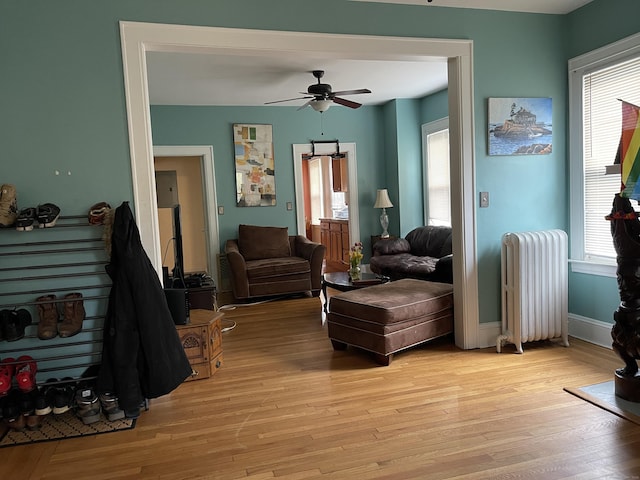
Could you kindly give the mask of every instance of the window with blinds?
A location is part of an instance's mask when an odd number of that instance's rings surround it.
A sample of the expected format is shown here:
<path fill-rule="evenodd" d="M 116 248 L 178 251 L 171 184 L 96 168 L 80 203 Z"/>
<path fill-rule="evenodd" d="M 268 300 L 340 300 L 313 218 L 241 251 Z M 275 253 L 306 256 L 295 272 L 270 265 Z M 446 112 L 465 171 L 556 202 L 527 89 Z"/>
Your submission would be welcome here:
<path fill-rule="evenodd" d="M 640 56 L 583 73 L 582 80 L 583 159 L 584 173 L 584 260 L 596 260 L 606 258 L 615 258 L 616 254 L 613 245 L 610 230 L 610 223 L 603 218 L 610 212 L 614 195 L 620 191 L 620 174 L 605 175 L 605 167 L 614 163 L 621 133 L 621 100 L 640 106 Z"/>
<path fill-rule="evenodd" d="M 423 144 L 424 156 L 425 188 L 426 196 L 425 200 L 426 224 L 451 226 L 450 185 L 449 131 L 448 126 L 448 117 L 438 121 L 423 125 Z"/>

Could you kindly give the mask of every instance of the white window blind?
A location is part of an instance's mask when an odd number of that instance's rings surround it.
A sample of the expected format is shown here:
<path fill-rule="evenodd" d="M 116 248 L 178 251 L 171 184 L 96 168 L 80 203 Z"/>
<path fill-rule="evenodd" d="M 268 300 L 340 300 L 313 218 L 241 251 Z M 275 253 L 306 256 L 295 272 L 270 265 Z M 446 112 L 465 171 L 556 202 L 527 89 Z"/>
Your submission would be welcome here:
<path fill-rule="evenodd" d="M 425 207 L 424 214 L 425 225 L 442 225 L 451 226 L 450 181 L 450 163 L 448 117 L 447 117 L 422 125 L 423 163 L 423 180 L 424 202 Z"/>
<path fill-rule="evenodd" d="M 585 261 L 601 258 L 615 258 L 616 254 L 613 246 L 609 222 L 603 219 L 611 210 L 614 195 L 620 191 L 620 175 L 605 175 L 605 167 L 614 163 L 620 138 L 621 124 L 621 108 L 620 99 L 640 106 L 640 57 L 632 59 L 586 73 L 583 77 L 583 118 L 584 212 L 584 251 Z"/>

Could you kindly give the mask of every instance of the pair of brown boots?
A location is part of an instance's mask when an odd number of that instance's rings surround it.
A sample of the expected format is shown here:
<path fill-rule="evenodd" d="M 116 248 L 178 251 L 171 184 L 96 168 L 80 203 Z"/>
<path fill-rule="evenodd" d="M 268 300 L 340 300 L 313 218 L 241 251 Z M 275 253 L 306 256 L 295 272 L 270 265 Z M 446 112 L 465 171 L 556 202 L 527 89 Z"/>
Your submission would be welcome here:
<path fill-rule="evenodd" d="M 70 337 L 80 332 L 82 328 L 82 324 L 85 317 L 85 311 L 81 293 L 69 293 L 63 297 L 63 318 L 61 322 L 57 306 L 57 300 L 55 295 L 48 295 L 42 296 L 37 299 L 37 308 L 40 320 L 38 326 L 38 338 L 42 340 L 47 340 L 53 338 L 57 335 L 61 337 Z"/>

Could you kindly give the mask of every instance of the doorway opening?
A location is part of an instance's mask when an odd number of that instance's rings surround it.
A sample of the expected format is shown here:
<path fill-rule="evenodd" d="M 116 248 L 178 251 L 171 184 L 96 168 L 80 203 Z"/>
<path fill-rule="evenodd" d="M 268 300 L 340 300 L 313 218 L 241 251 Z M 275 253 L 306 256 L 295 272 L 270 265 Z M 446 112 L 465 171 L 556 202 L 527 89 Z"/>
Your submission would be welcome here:
<path fill-rule="evenodd" d="M 173 240 L 173 222 L 172 209 L 169 203 L 177 203 L 181 205 L 180 212 L 183 250 L 184 256 L 184 273 L 191 274 L 203 273 L 211 278 L 217 286 L 222 285 L 218 265 L 219 245 L 217 207 L 214 178 L 213 149 L 209 146 L 157 146 L 153 148 L 154 160 L 154 186 L 157 180 L 163 183 L 163 177 L 172 177 L 171 173 L 158 176 L 158 172 L 176 172 L 175 194 L 159 191 L 171 188 L 172 180 L 165 184 L 158 183 L 156 187 L 158 230 L 162 254 L 161 258 L 162 266 L 167 266 L 170 271 L 174 264 L 172 244 Z M 171 195 L 170 199 L 160 198 L 160 195 Z"/>
<path fill-rule="evenodd" d="M 434 57 L 445 57 L 448 63 L 451 171 L 452 189 L 456 194 L 452 196 L 452 224 L 456 234 L 453 242 L 454 258 L 454 310 L 456 345 L 464 349 L 475 348 L 484 343 L 479 341 L 479 318 L 475 210 L 475 176 L 473 58 L 473 41 L 469 40 L 334 34 L 301 32 L 289 32 L 178 25 L 166 25 L 120 21 L 122 55 L 133 184 L 134 206 L 137 214 L 149 220 L 139 225 L 141 240 L 156 270 L 160 272 L 161 258 L 155 204 L 155 184 L 149 177 L 153 174 L 152 164 L 150 114 L 146 64 L 144 53 L 148 51 L 199 52 L 225 53 L 231 55 L 241 55 L 249 51 L 275 55 L 324 55 L 331 58 L 336 56 L 375 59 L 392 62 L 398 60 L 428 61 Z M 300 212 L 297 219 L 298 232 L 304 232 L 304 215 Z M 358 226 L 354 217 L 350 225 L 352 238 L 360 238 L 352 232 Z M 303 204 L 296 191 L 297 206 Z"/>
<path fill-rule="evenodd" d="M 348 263 L 348 252 L 352 242 L 349 235 L 348 160 L 346 154 L 334 154 L 332 155 L 303 155 L 302 163 L 303 177 L 303 189 L 306 236 L 315 242 L 323 244 L 326 248 L 324 272 L 346 271 Z"/>

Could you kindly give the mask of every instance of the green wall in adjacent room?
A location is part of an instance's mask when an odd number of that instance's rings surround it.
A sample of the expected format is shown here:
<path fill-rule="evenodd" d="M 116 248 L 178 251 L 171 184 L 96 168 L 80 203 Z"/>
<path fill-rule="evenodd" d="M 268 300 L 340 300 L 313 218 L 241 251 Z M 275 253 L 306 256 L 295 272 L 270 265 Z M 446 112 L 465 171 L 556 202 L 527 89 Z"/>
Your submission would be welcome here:
<path fill-rule="evenodd" d="M 379 108 L 364 106 L 356 110 L 348 110 L 344 108 L 332 108 L 321 114 L 309 108 L 301 111 L 294 107 L 236 107 L 152 106 L 151 111 L 152 134 L 154 145 L 213 145 L 217 200 L 218 206 L 224 206 L 225 214 L 219 217 L 220 244 L 222 249 L 227 238 L 236 238 L 238 224 L 249 224 L 287 226 L 290 232 L 297 232 L 295 210 L 286 211 L 286 202 L 295 203 L 294 162 L 292 144 L 306 144 L 313 140 L 338 140 L 342 143 L 357 143 L 358 183 L 361 235 L 364 240 L 380 225 L 372 207 L 375 201 L 376 186 L 381 182 L 382 174 L 379 168 L 382 156 L 384 138 Z M 233 123 L 271 124 L 273 128 L 276 188 L 276 207 L 236 207 L 236 201 L 232 127 Z"/>

